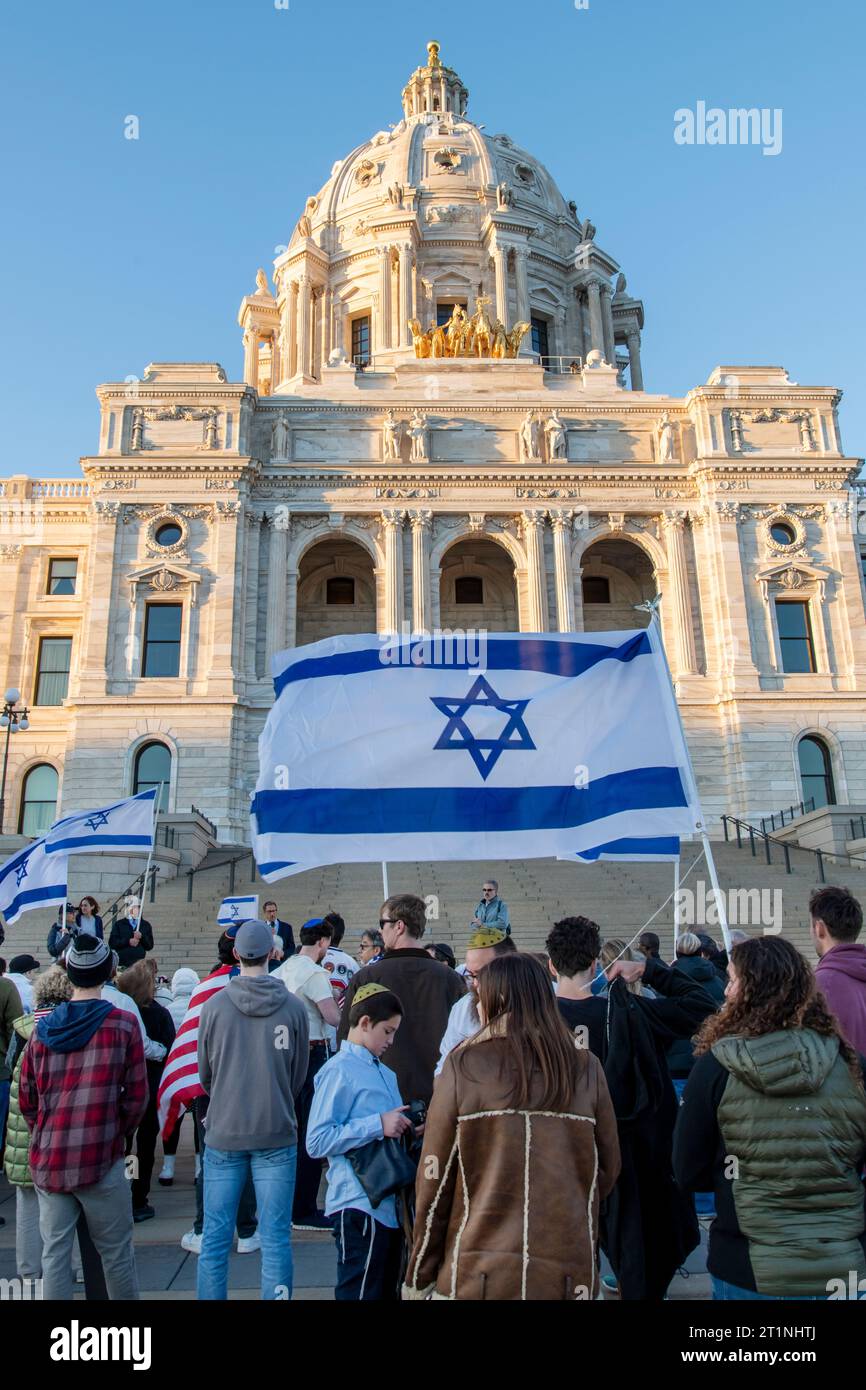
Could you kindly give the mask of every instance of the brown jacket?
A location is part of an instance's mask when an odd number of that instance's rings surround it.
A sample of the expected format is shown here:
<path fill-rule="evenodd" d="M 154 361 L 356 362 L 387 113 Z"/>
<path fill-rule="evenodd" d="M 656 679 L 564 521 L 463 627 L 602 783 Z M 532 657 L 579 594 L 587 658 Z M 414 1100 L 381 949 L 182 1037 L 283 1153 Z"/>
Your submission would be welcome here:
<path fill-rule="evenodd" d="M 597 1245 L 600 1200 L 612 1190 L 621 1166 L 616 1122 L 601 1063 L 587 1050 L 578 1052 L 581 1067 L 568 1113 L 542 1111 L 532 1105 L 522 1111 L 509 1107 L 509 1083 L 504 1074 L 504 1042 L 484 1031 L 449 1055 L 437 1083 L 428 1115 L 416 1187 L 416 1222 L 404 1296 L 475 1300 L 562 1300 L 595 1298 L 598 1290 Z"/>
<path fill-rule="evenodd" d="M 337 1036 L 339 1043 L 348 1036 L 349 1013 L 355 992 L 364 984 L 376 982 L 390 989 L 399 998 L 404 1010 L 402 1021 L 387 1055 L 387 1065 L 395 1072 L 403 1101 L 407 1104 L 417 1100 L 428 1104 L 433 1091 L 434 1071 L 439 1059 L 441 1041 L 446 1029 L 451 1006 L 466 992 L 462 977 L 449 967 L 434 960 L 420 947 L 386 952 L 381 959 L 364 967 L 354 975 L 346 991 Z"/>

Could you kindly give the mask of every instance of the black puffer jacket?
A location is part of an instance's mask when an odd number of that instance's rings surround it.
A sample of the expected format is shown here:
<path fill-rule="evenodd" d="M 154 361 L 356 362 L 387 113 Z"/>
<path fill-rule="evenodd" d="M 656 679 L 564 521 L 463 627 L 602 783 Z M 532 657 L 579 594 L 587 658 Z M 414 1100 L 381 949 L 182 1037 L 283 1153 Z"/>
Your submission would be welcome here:
<path fill-rule="evenodd" d="M 710 962 L 698 955 L 691 956 L 679 956 L 672 968 L 684 974 L 708 993 L 718 1008 L 724 1001 L 724 987 L 718 973 Z M 667 1055 L 668 1064 L 672 1077 L 680 1079 L 686 1077 L 690 1074 L 694 1061 L 691 1039 L 684 1038 L 676 1041 L 670 1048 Z"/>

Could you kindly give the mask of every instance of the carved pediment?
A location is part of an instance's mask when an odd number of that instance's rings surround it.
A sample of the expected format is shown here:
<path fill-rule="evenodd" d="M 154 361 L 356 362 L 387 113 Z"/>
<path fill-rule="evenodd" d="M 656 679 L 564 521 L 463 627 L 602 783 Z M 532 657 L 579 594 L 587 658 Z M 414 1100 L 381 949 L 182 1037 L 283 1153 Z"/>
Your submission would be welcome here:
<path fill-rule="evenodd" d="M 158 594 L 175 593 L 189 585 L 190 591 L 190 601 L 194 606 L 197 595 L 197 587 L 201 581 L 201 576 L 192 570 L 164 561 L 146 565 L 132 572 L 126 577 L 130 586 L 130 604 L 135 605 L 139 586 L 144 586 Z"/>
<path fill-rule="evenodd" d="M 825 596 L 826 583 L 832 572 L 827 567 L 819 566 L 805 560 L 798 556 L 769 563 L 762 566 L 755 573 L 755 580 L 761 584 L 764 600 L 768 602 L 771 588 L 786 591 L 803 590 L 807 592 L 816 589 L 822 603 Z"/>

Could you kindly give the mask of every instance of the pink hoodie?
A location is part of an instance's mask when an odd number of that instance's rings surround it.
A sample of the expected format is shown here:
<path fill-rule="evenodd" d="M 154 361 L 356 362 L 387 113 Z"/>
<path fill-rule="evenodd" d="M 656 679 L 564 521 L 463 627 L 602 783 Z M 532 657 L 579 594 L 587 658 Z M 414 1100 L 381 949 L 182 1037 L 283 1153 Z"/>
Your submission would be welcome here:
<path fill-rule="evenodd" d="M 866 946 L 853 943 L 839 943 L 821 957 L 816 968 L 816 980 L 847 1039 L 862 1055 L 866 1055 Z"/>

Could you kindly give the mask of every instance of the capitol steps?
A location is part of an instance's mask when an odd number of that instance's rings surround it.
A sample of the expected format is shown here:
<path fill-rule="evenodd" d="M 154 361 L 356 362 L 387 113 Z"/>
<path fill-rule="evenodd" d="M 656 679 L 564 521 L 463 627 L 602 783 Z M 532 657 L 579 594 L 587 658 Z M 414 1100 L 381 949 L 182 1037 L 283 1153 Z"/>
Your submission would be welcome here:
<path fill-rule="evenodd" d="M 510 910 L 515 939 L 522 949 L 541 950 L 552 923 L 561 917 L 581 913 L 600 923 L 603 936 L 631 938 L 672 892 L 674 870 L 670 864 L 573 864 L 548 859 L 503 863 L 409 863 L 388 865 L 390 893 L 407 892 L 432 900 L 425 941 L 446 941 L 461 958 L 469 935 L 469 921 L 486 875 L 497 879 Z M 307 918 L 332 910 L 341 912 L 347 923 L 346 947 L 354 953 L 362 930 L 377 923 L 382 899 L 381 866 L 346 864 L 317 868 L 270 885 L 257 877 L 250 881 L 250 860 L 236 866 L 234 894 L 258 893 L 260 905 L 271 896 L 278 902 L 281 917 L 297 927 Z M 195 875 L 192 901 L 187 901 L 187 880 L 181 877 L 158 888 L 155 902 L 146 904 L 145 914 L 155 927 L 155 953 L 162 974 L 188 964 L 202 974 L 214 966 L 218 906 L 229 890 L 228 848 L 213 850 Z M 819 884 L 815 856 L 793 850 L 791 875 L 786 874 L 781 858 L 772 865 L 731 844 L 713 842 L 722 890 L 765 890 L 764 913 L 739 924 L 756 933 L 773 923 L 776 904 L 781 908 L 784 935 L 811 957 L 807 905 L 810 891 Z M 30 951 L 45 964 L 50 913 L 31 913 L 8 930 L 2 953 L 7 959 L 21 951 Z M 859 888 L 861 870 L 826 863 L 827 882 L 845 883 L 862 898 L 866 896 L 866 877 Z M 661 938 L 665 955 L 671 956 L 673 937 L 673 904 L 669 902 L 652 925 Z M 682 884 L 695 893 L 696 910 L 711 886 L 703 859 Z M 685 845 L 682 860 L 683 876 L 699 852 L 698 845 Z M 719 926 L 709 921 L 705 928 L 719 940 Z"/>

